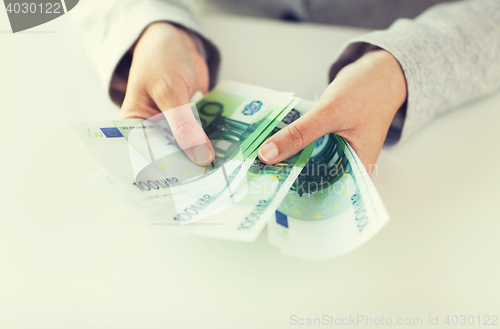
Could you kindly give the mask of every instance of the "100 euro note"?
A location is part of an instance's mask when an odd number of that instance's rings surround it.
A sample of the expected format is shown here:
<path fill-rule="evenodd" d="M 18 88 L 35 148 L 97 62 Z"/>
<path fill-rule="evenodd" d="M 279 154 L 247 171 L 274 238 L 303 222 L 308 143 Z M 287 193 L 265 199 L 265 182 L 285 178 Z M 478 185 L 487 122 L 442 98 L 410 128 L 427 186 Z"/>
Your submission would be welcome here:
<path fill-rule="evenodd" d="M 279 164 L 266 166 L 256 158 L 246 174 L 247 178 L 239 187 L 234 190 L 233 197 L 237 202 L 211 215 L 195 222 L 188 221 L 189 219 L 205 209 L 199 207 L 203 202 L 191 205 L 179 212 L 169 204 L 158 204 L 146 206 L 138 204 L 128 194 L 124 193 L 120 186 L 104 169 L 89 178 L 86 183 L 87 186 L 109 197 L 130 207 L 138 214 L 148 220 L 150 224 L 164 226 L 175 229 L 179 232 L 202 236 L 236 241 L 251 242 L 255 240 L 270 219 L 305 164 L 315 145 L 313 143 L 295 156 Z M 180 225 L 183 218 L 189 224 Z"/>
<path fill-rule="evenodd" d="M 226 177 L 239 167 L 248 170 L 249 165 L 241 166 L 251 153 L 247 148 L 270 125 L 277 124 L 276 119 L 288 106 L 292 106 L 297 101 L 291 93 L 283 93 L 260 87 L 233 82 L 223 82 L 198 103 L 199 115 L 195 107 L 191 109 L 213 143 L 217 155 L 212 165 L 201 168 L 191 163 L 176 144 L 167 122 L 164 118 L 147 120 L 121 120 L 104 122 L 72 124 L 72 129 L 79 139 L 94 153 L 117 183 L 135 200 L 141 204 L 172 202 L 172 185 L 179 189 L 184 184 L 198 182 L 198 186 L 207 186 L 222 176 Z M 193 190 L 192 185 L 184 191 Z"/>
<path fill-rule="evenodd" d="M 274 219 L 269 221 L 268 228 L 268 239 L 270 243 L 278 247 L 283 253 L 296 257 L 317 260 L 323 260 L 341 256 L 356 249 L 376 235 L 389 220 L 389 215 L 374 185 L 365 168 L 350 145 L 341 137 L 331 134 L 319 139 L 308 163 L 276 211 Z"/>
<path fill-rule="evenodd" d="M 296 155 L 276 165 L 265 165 L 256 158 L 246 175 L 246 179 L 242 181 L 239 187 L 233 190 L 233 199 L 239 201 L 232 206 L 209 217 L 188 225 L 183 226 L 180 231 L 202 236 L 239 241 L 251 242 L 255 240 L 270 219 L 309 158 L 314 148 L 314 143 Z M 130 206 L 138 213 L 153 223 L 179 229 L 181 219 L 189 220 L 191 216 L 195 216 L 200 209 L 200 204 L 188 207 L 179 213 L 167 205 L 142 206 L 134 202 L 124 194 L 116 183 L 105 171 L 101 171 L 87 181 L 88 186 Z M 302 100 L 293 111 L 289 112 L 284 121 L 288 124 L 301 116 L 299 111 L 306 112 L 314 103 Z M 286 124 L 282 122 L 274 129 L 274 133 Z M 255 158 L 257 153 L 257 147 L 254 151 L 250 158 Z"/>
<path fill-rule="evenodd" d="M 247 139 L 241 141 L 247 143 L 243 150 L 230 157 L 217 171 L 210 171 L 205 174 L 185 180 L 181 186 L 175 185 L 171 186 L 172 197 L 174 201 L 175 210 L 171 207 L 170 211 L 176 211 L 175 218 L 182 224 L 191 223 L 221 212 L 232 207 L 244 198 L 248 196 L 246 192 L 248 187 L 247 180 L 253 176 L 248 177 L 246 174 L 257 154 L 257 148 L 261 141 L 269 135 L 270 131 L 276 127 L 298 102 L 299 98 L 294 98 L 287 107 L 279 112 L 273 119 L 267 118 L 265 123 L 258 119 L 258 126 Z M 227 153 L 228 150 L 222 146 L 237 142 L 231 129 L 221 129 L 217 125 L 215 137 L 212 130 L 209 136 L 225 139 L 212 142 L 216 149 L 224 148 Z M 189 160 L 180 167 L 185 168 L 193 165 Z M 215 168 L 219 165 L 217 161 L 220 157 L 215 160 Z M 295 159 L 293 159 L 288 165 L 293 166 Z M 172 157 L 167 157 L 168 161 L 172 163 Z M 225 126 L 219 120 L 218 125 Z M 207 176 L 202 179 L 198 177 Z M 282 175 L 283 179 L 287 177 Z M 255 165 L 251 168 L 255 169 Z"/>
<path fill-rule="evenodd" d="M 210 140 L 229 140 L 237 143 L 243 152 L 247 151 L 252 143 L 271 125 L 277 122 L 276 119 L 288 106 L 290 110 L 297 103 L 298 99 L 294 98 L 292 93 L 275 91 L 265 88 L 232 81 L 224 81 L 197 103 L 201 124 Z"/>

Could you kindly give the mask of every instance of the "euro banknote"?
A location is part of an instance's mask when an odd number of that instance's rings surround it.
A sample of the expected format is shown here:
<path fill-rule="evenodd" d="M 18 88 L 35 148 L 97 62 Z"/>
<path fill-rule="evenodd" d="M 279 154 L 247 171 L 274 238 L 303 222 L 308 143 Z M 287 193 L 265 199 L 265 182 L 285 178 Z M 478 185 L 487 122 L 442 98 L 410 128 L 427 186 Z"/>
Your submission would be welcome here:
<path fill-rule="evenodd" d="M 312 154 L 315 142 L 294 156 L 280 163 L 273 165 L 265 165 L 256 158 L 257 148 L 249 158 L 254 160 L 246 175 L 246 179 L 233 191 L 232 198 L 236 203 L 225 202 L 225 208 L 219 205 L 214 214 L 194 223 L 180 227 L 182 221 L 188 222 L 201 211 L 206 211 L 203 205 L 209 203 L 211 198 L 209 195 L 198 204 L 186 207 L 179 212 L 168 204 L 163 205 L 143 206 L 135 202 L 122 192 L 116 181 L 103 170 L 87 180 L 88 186 L 121 202 L 131 207 L 140 215 L 147 218 L 151 224 L 171 227 L 181 232 L 201 236 L 238 241 L 249 242 L 254 241 L 266 225 L 269 219 L 273 217 L 275 211 Z M 302 101 L 287 113 L 287 117 L 273 129 L 272 134 L 276 132 L 299 117 L 301 112 L 306 113 L 314 103 L 307 101 Z"/>
<path fill-rule="evenodd" d="M 210 215 L 196 221 L 191 221 L 191 217 L 196 217 L 199 213 L 206 210 L 204 204 L 210 204 L 211 195 L 207 195 L 206 199 L 202 196 L 201 201 L 188 206 L 180 211 L 168 204 L 141 205 L 124 193 L 120 186 L 104 169 L 89 178 L 86 183 L 87 186 L 131 208 L 139 215 L 147 219 L 150 224 L 168 227 L 182 233 L 221 239 L 245 242 L 253 242 L 262 231 L 307 161 L 314 147 L 313 143 L 295 156 L 277 165 L 265 165 L 256 158 L 247 174 L 247 179 L 233 192 L 232 199 L 237 200 L 233 205 L 229 202 L 221 205 L 220 202 Z M 183 221 L 188 224 L 181 225 Z"/>
<path fill-rule="evenodd" d="M 268 222 L 268 239 L 271 244 L 277 246 L 283 253 L 299 258 L 323 260 L 341 256 L 352 251 L 365 243 L 378 233 L 389 220 L 389 215 L 378 193 L 365 168 L 352 148 L 344 138 L 331 134 L 319 140 L 307 166 L 295 182 L 276 211 L 273 219 Z"/>
<path fill-rule="evenodd" d="M 89 123 L 79 123 L 70 125 L 77 136 L 102 163 L 109 173 L 133 199 L 142 204 L 173 201 L 171 188 L 175 187 L 178 195 L 199 189 L 228 178 L 235 169 L 242 168 L 245 172 L 250 167 L 251 159 L 247 165 L 243 164 L 254 151 L 250 147 L 256 139 L 261 138 L 262 132 L 276 126 L 282 117 L 298 100 L 290 93 L 277 92 L 269 89 L 235 82 L 223 82 L 205 97 L 195 106 L 191 106 L 193 113 L 211 140 L 217 155 L 211 166 L 199 167 L 190 162 L 176 143 L 167 121 L 163 118 L 156 117 L 145 120 L 136 119 Z"/>

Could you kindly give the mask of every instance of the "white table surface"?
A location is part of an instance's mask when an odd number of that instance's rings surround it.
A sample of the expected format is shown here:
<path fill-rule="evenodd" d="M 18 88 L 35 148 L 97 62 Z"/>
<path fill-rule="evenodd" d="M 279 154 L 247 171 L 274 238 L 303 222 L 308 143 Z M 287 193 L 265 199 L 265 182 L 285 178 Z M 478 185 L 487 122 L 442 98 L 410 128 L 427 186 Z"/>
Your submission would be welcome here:
<path fill-rule="evenodd" d="M 115 119 L 117 112 L 104 93 L 66 16 L 27 32 L 18 34 L 0 33 L 0 107 L 2 116 L 0 178 L 0 328 L 292 328 L 290 317 L 346 317 L 360 315 L 397 319 L 419 317 L 427 324 L 429 315 L 443 321 L 446 315 L 500 315 L 499 251 L 500 159 L 499 147 L 500 93 L 473 103 L 437 119 L 408 141 L 382 152 L 379 161 L 379 172 L 373 179 L 392 217 L 380 234 L 356 251 L 339 259 L 323 262 L 305 261 L 284 256 L 261 235 L 255 243 L 248 244 L 177 235 L 160 226 L 149 225 L 124 206 L 102 197 L 82 185 L 84 180 L 100 169 L 100 165 L 71 133 L 67 123 Z M 220 47 L 224 56 L 221 77 L 297 93 L 298 97 L 311 98 L 320 94 L 326 85 L 329 64 L 341 43 L 365 31 L 338 27 L 284 23 L 253 19 L 213 17 L 202 20 L 207 32 Z M 10 30 L 5 13 L 0 9 L 0 31 Z"/>

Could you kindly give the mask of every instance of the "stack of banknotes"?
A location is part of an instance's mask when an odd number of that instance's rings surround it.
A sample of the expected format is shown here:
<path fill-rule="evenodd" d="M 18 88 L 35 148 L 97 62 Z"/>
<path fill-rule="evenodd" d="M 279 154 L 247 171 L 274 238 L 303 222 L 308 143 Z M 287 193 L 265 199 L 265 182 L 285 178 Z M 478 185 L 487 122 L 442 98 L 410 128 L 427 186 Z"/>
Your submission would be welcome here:
<path fill-rule="evenodd" d="M 203 98 L 187 106 L 207 134 L 216 152 L 214 162 L 201 168 L 190 161 L 176 142 L 165 117 L 161 114 L 147 120 L 137 119 L 71 124 L 73 132 L 101 162 L 104 168 L 86 181 L 87 186 L 127 205 L 154 225 L 162 225 L 182 233 L 214 238 L 247 242 L 253 242 L 267 225 L 268 241 L 287 255 L 309 259 L 330 259 L 352 251 L 373 237 L 389 221 L 389 215 L 369 176 L 354 151 L 344 139 L 333 134 L 324 136 L 287 160 L 274 165 L 266 165 L 257 158 L 258 147 L 270 136 L 307 113 L 315 102 L 298 99 L 294 94 L 231 81 L 221 83 Z"/>

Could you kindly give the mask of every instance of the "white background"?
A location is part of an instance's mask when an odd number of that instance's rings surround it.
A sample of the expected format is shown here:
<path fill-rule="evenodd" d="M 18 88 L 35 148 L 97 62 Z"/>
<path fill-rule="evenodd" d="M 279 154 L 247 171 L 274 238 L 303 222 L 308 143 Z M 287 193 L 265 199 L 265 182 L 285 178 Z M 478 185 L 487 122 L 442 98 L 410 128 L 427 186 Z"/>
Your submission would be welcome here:
<path fill-rule="evenodd" d="M 392 217 L 391 222 L 372 240 L 348 256 L 325 262 L 312 262 L 286 257 L 268 243 L 264 233 L 253 245 L 177 235 L 162 227 L 149 225 L 124 206 L 102 197 L 83 186 L 83 181 L 101 166 L 71 133 L 67 123 L 115 119 L 118 111 L 107 99 L 69 22 L 71 14 L 24 33 L 11 34 L 5 12 L 0 9 L 0 152 L 0 328 L 289 328 L 291 315 L 306 317 L 363 315 L 388 318 L 422 317 L 425 325 L 429 317 L 438 315 L 441 325 L 446 315 L 500 315 L 499 216 L 498 207 L 500 203 L 499 143 L 500 95 L 496 94 L 440 117 L 408 141 L 382 152 L 374 181 Z M 208 32 L 223 52 L 222 77 L 286 91 L 295 91 L 299 97 L 310 98 L 320 94 L 326 85 L 328 67 L 341 43 L 365 31 L 327 26 L 289 24 L 255 19 L 213 17 L 202 20 Z"/>

